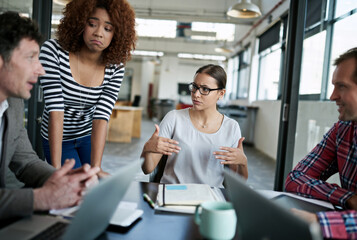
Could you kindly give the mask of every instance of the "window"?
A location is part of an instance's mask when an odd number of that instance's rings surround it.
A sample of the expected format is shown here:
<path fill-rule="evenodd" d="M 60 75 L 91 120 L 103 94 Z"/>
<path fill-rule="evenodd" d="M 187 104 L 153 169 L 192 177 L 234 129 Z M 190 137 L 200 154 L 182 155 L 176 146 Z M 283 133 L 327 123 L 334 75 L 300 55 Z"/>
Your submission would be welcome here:
<path fill-rule="evenodd" d="M 357 1 L 355 0 L 342 0 L 344 1 L 338 0 L 340 1 L 336 1 L 336 6 L 335 15 L 333 16 L 337 17 L 341 17 L 340 16 L 345 14 L 352 10 L 357 8 Z"/>
<path fill-rule="evenodd" d="M 267 50 L 265 55 L 262 54 L 260 60 L 260 64 L 258 79 L 259 77 L 258 84 L 258 89 L 257 100 L 274 100 L 278 99 L 279 87 L 280 73 L 281 49 L 279 48 L 274 51 Z"/>
<path fill-rule="evenodd" d="M 229 59 L 228 63 L 227 76 L 226 93 L 226 97 L 227 95 L 229 99 L 235 99 L 237 94 L 236 92 L 237 86 L 238 75 L 239 59 L 237 55 L 234 57 Z"/>
<path fill-rule="evenodd" d="M 233 41 L 234 39 L 235 29 L 235 25 L 233 24 L 217 23 L 197 22 L 192 22 L 192 31 L 205 32 L 212 32 L 217 34 L 215 34 L 216 36 L 215 37 L 205 36 L 191 36 L 192 39 L 203 40 L 212 40 L 210 41 L 218 40 Z"/>
<path fill-rule="evenodd" d="M 274 45 L 280 42 L 280 36 L 281 26 L 281 22 L 279 21 L 276 23 L 266 31 L 259 37 L 259 47 L 258 52 L 260 53 Z"/>
<path fill-rule="evenodd" d="M 334 31 L 332 41 L 331 59 L 329 75 L 328 84 L 327 99 L 332 94 L 333 88 L 331 81 L 334 68 L 332 65 L 334 60 L 341 54 L 351 48 L 356 47 L 357 31 L 355 31 L 355 27 L 357 23 L 357 13 L 354 14 L 343 19 L 335 23 L 334 27 Z"/>
<path fill-rule="evenodd" d="M 282 49 L 283 39 L 286 30 L 287 17 L 283 17 L 282 20 L 277 22 L 271 27 L 261 35 L 259 37 L 259 46 L 258 50 L 259 54 L 259 68 L 257 90 L 257 100 L 277 100 L 279 95 L 281 68 Z"/>
<path fill-rule="evenodd" d="M 250 48 L 246 48 L 246 50 L 245 50 L 238 55 L 239 59 L 238 77 L 237 80 L 238 80 L 237 85 L 237 98 L 244 99 L 248 97 L 249 76 L 249 67 L 248 63 L 250 58 L 249 54 L 250 50 Z"/>
<path fill-rule="evenodd" d="M 176 36 L 176 27 L 177 23 L 176 21 L 168 20 L 160 20 L 144 19 L 136 18 L 136 23 L 137 25 L 136 29 L 138 36 L 143 37 L 158 37 L 171 38 L 175 38 Z"/>
<path fill-rule="evenodd" d="M 305 39 L 303 45 L 303 51 L 301 71 L 300 80 L 300 95 L 313 94 L 319 94 L 320 96 L 321 91 L 322 77 L 324 57 L 325 42 L 326 36 L 326 31 L 324 31 Z"/>
<path fill-rule="evenodd" d="M 321 6 L 316 6 L 314 7 L 323 10 L 320 8 L 326 7 L 327 15 L 329 18 L 320 17 L 320 22 L 312 23 L 312 27 L 306 26 L 306 34 L 303 47 L 303 53 L 300 83 L 300 99 L 305 100 L 320 100 L 329 99 L 333 89 L 331 82 L 332 75 L 334 68 L 332 65 L 333 61 L 341 54 L 347 50 L 355 46 L 355 41 L 357 34 L 353 29 L 357 22 L 357 8 L 357 1 L 335 1 L 328 5 L 330 6 L 325 6 L 323 1 Z M 306 22 L 312 16 L 308 14 Z"/>

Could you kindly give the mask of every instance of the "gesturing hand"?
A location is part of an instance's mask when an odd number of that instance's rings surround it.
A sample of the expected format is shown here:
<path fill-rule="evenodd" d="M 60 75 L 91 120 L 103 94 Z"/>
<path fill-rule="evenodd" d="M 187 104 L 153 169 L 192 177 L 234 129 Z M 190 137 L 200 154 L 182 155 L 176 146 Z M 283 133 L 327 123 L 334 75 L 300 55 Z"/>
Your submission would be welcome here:
<path fill-rule="evenodd" d="M 239 139 L 239 140 L 237 148 L 225 147 L 220 147 L 220 149 L 225 151 L 217 151 L 213 152 L 216 158 L 217 159 L 221 161 L 220 163 L 225 165 L 229 165 L 231 169 L 237 172 L 246 179 L 248 178 L 247 158 L 244 152 L 243 145 L 244 137 L 243 137 Z"/>
<path fill-rule="evenodd" d="M 97 173 L 101 170 L 97 167 L 91 168 L 87 163 L 80 168 L 72 170 L 75 163 L 73 159 L 69 160 L 66 160 L 65 164 L 58 170 L 52 174 L 50 178 L 46 181 L 42 187 L 34 190 L 34 210 L 41 210 L 58 209 L 73 206 L 78 204 L 84 194 L 85 190 L 90 186 L 98 182 Z"/>
<path fill-rule="evenodd" d="M 247 164 L 247 159 L 243 149 L 243 142 L 245 138 L 243 137 L 239 139 L 239 140 L 237 148 L 225 147 L 220 147 L 221 150 L 226 150 L 224 151 L 217 151 L 213 152 L 217 159 L 224 160 L 220 162 L 222 163 L 220 164 L 229 164 L 242 165 L 246 166 Z"/>
<path fill-rule="evenodd" d="M 176 141 L 168 138 L 160 137 L 159 136 L 160 127 L 156 124 L 155 125 L 155 131 L 151 137 L 146 143 L 143 150 L 143 153 L 149 152 L 154 153 L 158 153 L 166 155 L 172 155 L 172 153 L 178 153 L 181 148 L 177 145 L 180 144 Z"/>

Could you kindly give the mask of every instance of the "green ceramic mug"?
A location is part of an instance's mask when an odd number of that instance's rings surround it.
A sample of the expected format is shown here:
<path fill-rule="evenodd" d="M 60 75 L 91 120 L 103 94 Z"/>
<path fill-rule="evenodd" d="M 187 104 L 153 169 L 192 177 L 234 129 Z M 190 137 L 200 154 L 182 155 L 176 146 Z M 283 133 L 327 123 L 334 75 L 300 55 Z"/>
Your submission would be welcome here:
<path fill-rule="evenodd" d="M 229 202 L 204 202 L 197 206 L 195 212 L 195 224 L 199 225 L 200 233 L 204 238 L 211 239 L 231 239 L 235 236 L 237 220 L 236 214 L 232 204 Z"/>

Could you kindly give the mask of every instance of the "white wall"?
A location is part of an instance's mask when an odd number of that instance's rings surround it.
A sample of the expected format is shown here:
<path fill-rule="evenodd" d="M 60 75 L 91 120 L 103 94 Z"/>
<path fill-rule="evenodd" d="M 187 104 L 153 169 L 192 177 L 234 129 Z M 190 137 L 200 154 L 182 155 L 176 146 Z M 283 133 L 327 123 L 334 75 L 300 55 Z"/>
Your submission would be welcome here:
<path fill-rule="evenodd" d="M 295 140 L 295 144 L 293 164 L 292 168 L 303 158 L 321 141 L 324 134 L 331 128 L 334 123 L 338 121 L 337 105 L 333 102 L 300 101 L 299 103 L 296 133 Z M 335 174 L 328 179 L 328 182 L 340 184 L 339 175 Z"/>
<path fill-rule="evenodd" d="M 338 116 L 337 107 L 334 102 L 327 102 L 305 101 L 300 101 L 298 108 L 298 114 L 296 130 L 295 143 L 295 152 L 294 156 L 293 165 L 294 166 L 309 152 L 321 141 L 324 134 L 331 128 L 334 123 L 338 121 Z"/>
<path fill-rule="evenodd" d="M 158 89 L 158 95 L 157 97 L 161 99 L 176 99 L 177 93 L 177 86 L 179 70 L 178 67 L 178 58 L 176 57 L 166 57 L 166 56 L 162 58 L 162 61 L 160 69 L 160 75 Z"/>
<path fill-rule="evenodd" d="M 126 69 L 130 68 L 133 69 L 132 83 L 131 94 L 131 100 L 133 100 L 134 96 L 141 93 L 142 72 L 142 62 L 140 61 L 134 61 L 132 60 L 128 62 L 127 63 L 125 67 Z"/>
<path fill-rule="evenodd" d="M 280 113 L 281 101 L 255 101 L 252 105 L 259 107 L 256 118 L 254 139 L 255 147 L 259 150 L 266 154 L 271 158 L 276 159 L 278 142 L 279 126 Z"/>
<path fill-rule="evenodd" d="M 334 102 L 304 101 L 299 101 L 296 132 L 293 167 L 309 152 L 310 152 L 315 145 L 322 140 L 323 135 L 327 132 L 338 119 L 338 115 L 337 108 Z M 271 158 L 276 159 L 278 142 L 281 101 L 256 101 L 251 104 L 258 107 L 259 107 L 256 118 L 254 142 L 256 148 L 266 154 Z"/>
<path fill-rule="evenodd" d="M 127 63 L 126 68 L 130 68 L 133 69 L 132 87 L 131 92 L 131 101 L 133 101 L 135 95 L 141 95 L 140 106 L 143 107 L 143 114 L 145 115 L 147 114 L 146 109 L 147 111 L 148 97 L 148 87 L 150 82 L 153 82 L 155 65 L 150 61 L 144 61 L 132 60 Z"/>
<path fill-rule="evenodd" d="M 164 56 L 161 60 L 160 74 L 159 78 L 157 98 L 162 99 L 172 99 L 176 101 L 180 100 L 179 99 L 178 90 L 178 83 L 189 83 L 193 81 L 194 75 L 197 70 L 202 66 L 213 62 L 208 61 L 202 61 L 196 60 L 180 59 L 175 56 Z M 217 61 L 212 63 L 217 64 Z M 224 65 L 222 67 L 226 68 Z"/>
<path fill-rule="evenodd" d="M 155 64 L 151 61 L 146 61 L 142 63 L 141 82 L 141 88 L 140 93 L 141 97 L 140 106 L 144 108 L 144 113 L 147 113 L 147 108 L 149 103 L 148 100 L 149 88 L 149 84 L 153 82 L 155 70 Z"/>

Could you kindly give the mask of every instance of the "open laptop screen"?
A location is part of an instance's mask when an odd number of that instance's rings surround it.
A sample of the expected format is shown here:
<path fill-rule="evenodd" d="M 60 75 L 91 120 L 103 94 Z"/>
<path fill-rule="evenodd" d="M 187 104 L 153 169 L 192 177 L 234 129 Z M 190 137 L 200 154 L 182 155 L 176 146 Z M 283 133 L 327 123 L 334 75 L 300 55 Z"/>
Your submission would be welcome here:
<path fill-rule="evenodd" d="M 239 240 L 262 239 L 267 239 L 312 240 L 322 239 L 319 223 L 310 224 L 297 217 L 293 213 L 274 202 L 262 196 L 246 185 L 245 181 L 236 173 L 228 169 L 224 169 L 224 176 L 228 194 L 237 214 L 237 236 Z"/>

